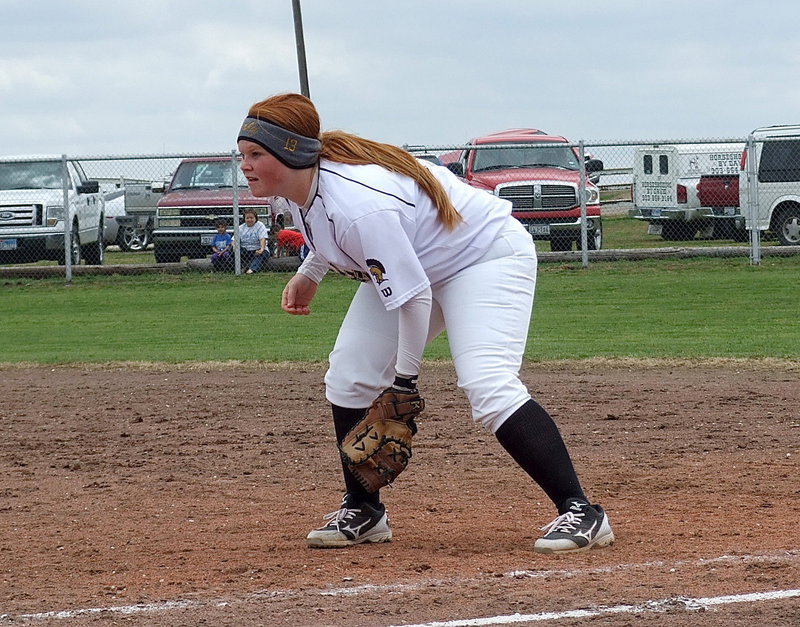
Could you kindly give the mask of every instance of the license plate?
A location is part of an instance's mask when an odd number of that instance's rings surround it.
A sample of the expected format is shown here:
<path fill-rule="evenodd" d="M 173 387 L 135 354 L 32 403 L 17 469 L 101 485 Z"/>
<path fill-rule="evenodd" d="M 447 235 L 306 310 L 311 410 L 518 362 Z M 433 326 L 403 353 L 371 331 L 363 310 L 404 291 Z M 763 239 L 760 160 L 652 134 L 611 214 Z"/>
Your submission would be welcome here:
<path fill-rule="evenodd" d="M 647 233 L 651 235 L 662 235 L 663 225 L 659 224 L 649 224 Z"/>
<path fill-rule="evenodd" d="M 0 239 L 0 250 L 17 250 L 17 239 Z"/>
<path fill-rule="evenodd" d="M 550 235 L 550 225 L 546 224 L 542 225 L 530 224 L 532 225 L 528 225 L 528 229 L 531 235 Z"/>
<path fill-rule="evenodd" d="M 200 241 L 201 245 L 206 245 L 210 246 L 212 243 L 214 236 L 215 235 L 201 235 L 200 237 Z"/>

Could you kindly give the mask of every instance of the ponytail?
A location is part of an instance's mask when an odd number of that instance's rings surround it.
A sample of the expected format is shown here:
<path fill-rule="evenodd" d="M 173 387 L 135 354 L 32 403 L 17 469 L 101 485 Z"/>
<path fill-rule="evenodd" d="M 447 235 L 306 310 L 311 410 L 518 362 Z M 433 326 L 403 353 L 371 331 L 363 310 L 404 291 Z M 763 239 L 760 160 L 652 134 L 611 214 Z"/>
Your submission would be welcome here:
<path fill-rule="evenodd" d="M 461 222 L 462 218 L 453 205 L 443 187 L 427 168 L 408 152 L 395 146 L 366 139 L 340 131 L 330 131 L 322 133 L 322 147 L 320 156 L 329 160 L 352 165 L 377 164 L 390 171 L 408 176 L 414 179 L 431 199 L 438 210 L 438 217 L 445 226 L 451 230 Z"/>

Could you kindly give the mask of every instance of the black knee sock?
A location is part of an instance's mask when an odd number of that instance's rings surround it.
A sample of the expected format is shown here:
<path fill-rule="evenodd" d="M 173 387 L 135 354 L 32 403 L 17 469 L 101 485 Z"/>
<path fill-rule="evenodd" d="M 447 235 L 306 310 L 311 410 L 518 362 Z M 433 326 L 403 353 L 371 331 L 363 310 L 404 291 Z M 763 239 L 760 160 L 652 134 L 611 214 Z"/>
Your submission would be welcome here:
<path fill-rule="evenodd" d="M 354 409 L 346 408 L 332 404 L 332 410 L 337 443 L 340 443 L 353 426 L 365 415 L 367 408 L 359 409 Z M 378 506 L 380 503 L 379 491 L 373 493 L 367 492 L 358 480 L 350 471 L 346 464 L 342 460 L 342 467 L 346 492 L 350 495 L 352 503 L 368 503 L 373 506 Z"/>
<path fill-rule="evenodd" d="M 545 409 L 531 399 L 507 419 L 495 433 L 498 441 L 517 463 L 544 491 L 562 514 L 567 498 L 585 498 L 564 441 L 554 421 Z"/>

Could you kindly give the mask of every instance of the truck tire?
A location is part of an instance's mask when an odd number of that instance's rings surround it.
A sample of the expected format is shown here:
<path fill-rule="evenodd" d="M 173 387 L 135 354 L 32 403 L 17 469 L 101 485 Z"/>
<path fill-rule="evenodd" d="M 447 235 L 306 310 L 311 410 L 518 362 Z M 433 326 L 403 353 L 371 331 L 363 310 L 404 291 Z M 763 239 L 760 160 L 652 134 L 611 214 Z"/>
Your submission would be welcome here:
<path fill-rule="evenodd" d="M 156 263 L 174 263 L 179 262 L 181 258 L 181 254 L 173 251 L 166 251 L 162 248 L 156 246 L 154 250 L 154 254 Z"/>
<path fill-rule="evenodd" d="M 733 227 L 732 239 L 737 242 L 747 242 L 750 238 L 750 232 L 743 226 L 739 227 Z"/>
<path fill-rule="evenodd" d="M 550 241 L 550 246 L 552 252 L 572 251 L 572 239 L 564 237 L 553 237 Z"/>
<path fill-rule="evenodd" d="M 730 239 L 737 242 L 743 242 L 749 240 L 749 232 L 744 228 L 740 228 L 738 227 L 735 219 L 731 218 L 732 219 L 723 219 L 715 220 L 714 225 L 713 233 L 712 237 L 715 239 Z"/>
<path fill-rule="evenodd" d="M 795 205 L 791 205 L 782 209 L 773 219 L 772 230 L 778 238 L 780 245 L 789 246 L 800 245 L 800 206 Z"/>
<path fill-rule="evenodd" d="M 74 266 L 80 265 L 81 261 L 81 250 L 78 225 L 75 223 L 73 225 L 70 246 L 71 264 Z M 64 255 L 59 258 L 59 265 L 65 265 Z"/>
<path fill-rule="evenodd" d="M 587 246 L 588 250 L 602 250 L 603 236 L 602 223 L 598 222 L 597 226 L 587 232 Z M 582 242 L 580 237 L 576 241 L 576 249 L 580 251 L 582 248 Z"/>
<path fill-rule="evenodd" d="M 82 248 L 82 253 L 87 265 L 103 265 L 105 248 L 104 237 L 104 217 L 101 216 L 99 231 L 97 240 L 83 247 Z"/>
<path fill-rule="evenodd" d="M 698 229 L 696 225 L 687 222 L 675 220 L 677 221 L 667 221 L 662 224 L 662 239 L 669 241 L 681 241 L 694 239 Z"/>
<path fill-rule="evenodd" d="M 150 242 L 151 235 L 149 230 L 145 227 L 124 226 L 121 230 L 118 236 L 118 244 L 123 251 L 138 252 L 146 249 Z"/>

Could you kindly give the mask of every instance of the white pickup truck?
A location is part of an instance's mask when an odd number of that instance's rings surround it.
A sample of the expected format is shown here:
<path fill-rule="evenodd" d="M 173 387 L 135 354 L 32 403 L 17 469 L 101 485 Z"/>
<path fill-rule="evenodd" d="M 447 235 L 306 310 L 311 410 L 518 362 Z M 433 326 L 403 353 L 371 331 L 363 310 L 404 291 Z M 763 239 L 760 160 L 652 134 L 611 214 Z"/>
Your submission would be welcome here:
<path fill-rule="evenodd" d="M 102 265 L 104 258 L 104 200 L 97 181 L 88 180 L 80 164 L 72 160 L 65 161 L 68 174 L 67 187 L 67 208 L 64 201 L 63 165 L 61 156 L 0 157 L 0 263 L 24 263 L 48 259 L 66 263 L 65 248 L 65 233 L 69 233 L 71 263 L 77 266 L 83 258 L 87 264 Z"/>
<path fill-rule="evenodd" d="M 725 237 L 745 233 L 743 228 L 735 229 L 737 207 L 704 207 L 702 195 L 698 187 L 702 179 L 709 176 L 738 175 L 744 143 L 730 143 L 726 144 L 687 144 L 643 146 L 637 149 L 633 168 L 632 187 L 633 207 L 629 211 L 629 217 L 649 223 L 647 234 L 658 235 L 667 241 L 692 240 L 699 231 L 705 237 Z"/>

